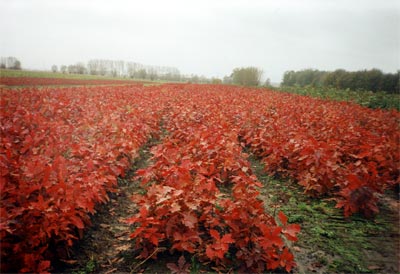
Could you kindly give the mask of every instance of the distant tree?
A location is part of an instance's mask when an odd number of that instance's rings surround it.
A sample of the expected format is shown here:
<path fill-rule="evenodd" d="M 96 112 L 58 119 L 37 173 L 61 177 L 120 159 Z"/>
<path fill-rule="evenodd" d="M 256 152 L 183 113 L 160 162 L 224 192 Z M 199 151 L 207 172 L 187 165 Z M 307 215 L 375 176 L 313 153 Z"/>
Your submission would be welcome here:
<path fill-rule="evenodd" d="M 347 82 L 346 79 L 346 71 L 342 69 L 338 69 L 333 72 L 331 72 L 326 76 L 325 81 L 325 85 L 328 86 L 340 89 L 343 88 L 345 88 Z"/>
<path fill-rule="evenodd" d="M 81 74 L 85 74 L 86 72 L 86 68 L 84 63 L 80 62 L 78 62 L 77 64 L 76 62 L 75 68 L 76 72 L 74 73 Z"/>
<path fill-rule="evenodd" d="M 147 74 L 146 69 L 142 68 L 143 69 L 139 69 L 137 73 L 137 78 L 141 79 L 145 79 L 147 78 Z"/>
<path fill-rule="evenodd" d="M 397 73 L 392 73 L 384 74 L 383 77 L 381 90 L 386 91 L 392 93 L 400 93 L 399 87 L 400 81 L 400 71 L 395 72 Z"/>
<path fill-rule="evenodd" d="M 69 74 L 75 74 L 77 70 L 75 65 L 69 65 L 67 69 Z"/>
<path fill-rule="evenodd" d="M 202 84 L 209 83 L 212 81 L 203 75 L 202 74 L 199 78 L 199 83 L 204 83 Z"/>
<path fill-rule="evenodd" d="M 87 65 L 88 73 L 92 75 L 96 75 L 99 74 L 99 61 L 97 60 L 89 60 Z"/>
<path fill-rule="evenodd" d="M 126 65 L 128 76 L 131 78 L 138 78 L 138 71 L 141 67 L 141 65 L 137 63 L 133 62 L 128 62 Z"/>
<path fill-rule="evenodd" d="M 177 72 L 168 72 L 161 77 L 162 80 L 171 81 L 181 81 L 181 76 L 179 72 L 179 71 Z"/>
<path fill-rule="evenodd" d="M 247 86 L 257 86 L 259 85 L 262 74 L 262 70 L 258 68 L 254 67 L 247 67 L 245 68 L 235 68 L 233 71 L 231 76 L 234 84 L 242 85 Z"/>
<path fill-rule="evenodd" d="M 222 80 L 218 78 L 213 78 L 215 77 L 211 78 L 211 84 L 222 84 Z"/>
<path fill-rule="evenodd" d="M 168 67 L 167 72 L 166 72 L 169 76 L 170 81 L 181 81 L 181 79 L 182 77 L 180 72 L 179 69 L 178 69 L 174 67 Z"/>
<path fill-rule="evenodd" d="M 62 65 L 60 68 L 60 70 L 63 74 L 67 73 L 67 66 L 66 65 Z"/>
<path fill-rule="evenodd" d="M 0 68 L 2 69 L 6 69 L 7 67 L 7 61 L 5 57 L 1 57 L 0 60 Z"/>
<path fill-rule="evenodd" d="M 151 67 L 147 69 L 146 73 L 149 79 L 152 81 L 156 79 L 158 77 L 156 69 L 152 67 Z"/>
<path fill-rule="evenodd" d="M 99 60 L 98 69 L 98 74 L 102 75 L 103 76 L 107 74 L 108 70 L 107 66 L 107 61 L 105 60 Z"/>
<path fill-rule="evenodd" d="M 383 81 L 383 72 L 378 69 L 371 69 L 373 70 L 366 71 L 366 79 L 368 84 L 368 88 L 369 90 L 374 92 L 379 91 L 380 87 L 382 86 L 381 84 Z"/>
<path fill-rule="evenodd" d="M 271 83 L 270 79 L 268 78 L 267 78 L 264 84 L 264 86 L 268 88 L 272 88 L 273 86 Z"/>
<path fill-rule="evenodd" d="M 59 70 L 58 69 L 57 65 L 52 65 L 51 69 L 53 73 L 55 73 Z"/>
<path fill-rule="evenodd" d="M 296 72 L 294 71 L 286 71 L 284 74 L 282 84 L 282 86 L 294 86 L 296 83 Z"/>
<path fill-rule="evenodd" d="M 113 66 L 116 73 L 116 77 L 117 75 L 118 77 L 123 75 L 124 74 L 125 66 L 125 62 L 121 60 L 117 60 L 119 61 L 114 61 L 114 62 Z"/>
<path fill-rule="evenodd" d="M 1 60 L 1 66 L 2 68 L 6 68 L 16 70 L 21 70 L 21 62 L 16 58 L 11 56 L 9 57 L 2 57 Z"/>
<path fill-rule="evenodd" d="M 192 83 L 199 83 L 200 81 L 200 80 L 199 76 L 194 74 L 195 75 L 191 75 L 191 77 L 189 81 Z"/>
<path fill-rule="evenodd" d="M 22 69 L 21 66 L 21 62 L 18 60 L 16 60 L 13 67 L 11 68 L 17 70 L 21 70 Z"/>
<path fill-rule="evenodd" d="M 232 82 L 232 77 L 228 76 L 225 76 L 223 79 L 223 83 L 226 84 L 232 84 L 233 80 Z"/>

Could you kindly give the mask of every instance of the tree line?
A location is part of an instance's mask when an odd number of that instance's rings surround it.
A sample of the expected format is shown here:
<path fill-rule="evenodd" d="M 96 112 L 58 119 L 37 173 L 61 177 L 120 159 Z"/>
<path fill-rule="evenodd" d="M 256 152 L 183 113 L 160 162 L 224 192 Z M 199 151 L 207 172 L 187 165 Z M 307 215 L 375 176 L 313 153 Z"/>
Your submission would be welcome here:
<path fill-rule="evenodd" d="M 384 91 L 390 93 L 399 93 L 399 87 L 400 71 L 393 73 L 383 73 L 381 70 L 377 69 L 354 71 L 347 71 L 343 69 L 339 69 L 334 71 L 323 71 L 311 69 L 304 69 L 306 70 L 294 71 L 285 71 L 281 85 L 282 86 L 300 86 L 329 87 L 340 89 L 361 90 L 377 92 L 378 91 Z"/>
<path fill-rule="evenodd" d="M 255 67 L 246 67 L 234 68 L 231 74 L 226 76 L 222 79 L 213 77 L 211 78 L 194 74 L 188 75 L 183 75 L 176 67 L 162 66 L 155 66 L 145 65 L 135 62 L 128 62 L 120 60 L 92 59 L 86 63 L 80 62 L 70 65 L 52 66 L 51 71 L 56 72 L 75 74 L 85 74 L 106 76 L 113 77 L 120 77 L 153 81 L 157 80 L 181 82 L 221 84 L 232 84 L 246 86 L 261 86 L 272 87 L 268 78 L 264 84 L 261 83 L 262 69 Z M 343 69 L 339 69 L 334 71 L 322 71 L 314 69 L 305 69 L 298 71 L 289 70 L 285 72 L 281 84 L 282 87 L 305 86 L 322 87 L 332 87 L 337 89 L 363 90 L 376 92 L 381 91 L 389 93 L 400 93 L 400 70 L 395 73 L 384 73 L 378 69 L 354 71 L 347 71 Z M 21 63 L 16 57 L 0 57 L 0 69 L 10 69 L 21 70 Z"/>
<path fill-rule="evenodd" d="M 54 73 L 58 72 L 66 74 L 85 74 L 115 77 L 120 77 L 144 80 L 150 80 L 152 81 L 157 80 L 179 82 L 184 82 L 208 84 L 222 84 L 223 82 L 221 79 L 214 77 L 209 78 L 203 75 L 192 74 L 188 75 L 181 74 L 178 68 L 167 66 L 158 66 L 146 65 L 135 62 L 128 62 L 120 60 L 92 59 L 86 63 L 80 62 L 70 65 L 61 65 L 59 68 L 57 65 L 53 65 L 51 69 Z M 227 76 L 226 82 L 223 83 L 231 84 L 233 82 L 231 77 Z"/>
<path fill-rule="evenodd" d="M 203 75 L 192 74 L 188 75 L 183 75 L 176 67 L 142 65 L 144 64 L 133 62 L 126 62 L 119 60 L 92 59 L 87 62 L 87 64 L 80 62 L 68 66 L 64 65 L 60 66 L 54 65 L 50 68 L 54 73 L 58 72 L 72 74 L 85 74 L 106 76 L 115 77 L 128 77 L 133 79 L 150 80 L 158 80 L 195 83 L 210 84 L 232 84 L 246 86 L 259 86 L 261 77 L 263 72 L 261 69 L 254 67 L 247 67 L 235 68 L 229 76 L 226 76 L 222 79 L 215 77 L 208 78 Z M 269 84 L 269 79 L 265 82 Z"/>
<path fill-rule="evenodd" d="M 8 57 L 0 57 L 0 69 L 6 69 L 21 70 L 21 62 L 15 57 L 10 56 Z"/>
<path fill-rule="evenodd" d="M 53 65 L 50 69 L 54 72 L 57 72 L 73 74 L 85 74 L 106 76 L 113 77 L 127 77 L 135 79 L 161 80 L 172 81 L 180 81 L 182 76 L 177 68 L 165 66 L 155 66 L 145 65 L 135 62 L 128 62 L 121 60 L 92 59 L 91 59 L 86 63 L 80 62 L 70 65 L 61 65 L 59 69 L 57 65 Z"/>

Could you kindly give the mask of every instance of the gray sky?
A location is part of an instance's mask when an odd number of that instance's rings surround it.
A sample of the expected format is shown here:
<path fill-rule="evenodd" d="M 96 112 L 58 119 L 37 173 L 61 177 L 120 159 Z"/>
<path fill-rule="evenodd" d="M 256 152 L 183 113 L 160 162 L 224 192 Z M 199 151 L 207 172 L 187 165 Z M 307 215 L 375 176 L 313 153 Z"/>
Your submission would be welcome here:
<path fill-rule="evenodd" d="M 161 1 L 134 1 L 112 0 L 107 1 L 69 0 L 0 0 L 0 56 L 14 56 L 20 59 L 24 68 L 50 69 L 51 65 L 69 64 L 94 58 L 111 59 L 138 62 L 149 65 L 176 66 L 182 73 L 221 77 L 231 73 L 233 68 L 244 66 L 256 66 L 264 70 L 264 78 L 268 77 L 274 82 L 280 82 L 284 71 L 311 68 L 330 70 L 341 68 L 352 70 L 378 68 L 386 72 L 394 72 L 400 68 L 400 1 L 394 0 L 274 0 L 251 0 Z"/>

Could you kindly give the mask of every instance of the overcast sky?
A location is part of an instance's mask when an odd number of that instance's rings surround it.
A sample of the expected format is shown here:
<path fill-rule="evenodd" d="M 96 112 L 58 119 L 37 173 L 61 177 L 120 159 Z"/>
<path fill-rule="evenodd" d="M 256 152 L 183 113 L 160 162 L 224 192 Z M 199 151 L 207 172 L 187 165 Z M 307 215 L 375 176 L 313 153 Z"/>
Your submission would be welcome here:
<path fill-rule="evenodd" d="M 264 78 L 269 78 L 274 82 L 280 82 L 285 71 L 312 68 L 327 70 L 341 68 L 352 70 L 378 68 L 386 72 L 394 72 L 400 68 L 400 1 L 396 0 L 273 0 L 234 1 L 230 0 L 198 1 L 180 0 L 166 1 L 128 1 L 112 0 L 108 1 L 68 0 L 0 0 L 0 56 L 16 56 L 21 62 L 23 67 L 35 69 L 50 69 L 51 65 L 71 64 L 95 58 L 122 60 L 138 62 L 148 65 L 176 66 L 182 73 L 222 77 L 231 73 L 233 67 L 256 66 L 264 70 Z"/>

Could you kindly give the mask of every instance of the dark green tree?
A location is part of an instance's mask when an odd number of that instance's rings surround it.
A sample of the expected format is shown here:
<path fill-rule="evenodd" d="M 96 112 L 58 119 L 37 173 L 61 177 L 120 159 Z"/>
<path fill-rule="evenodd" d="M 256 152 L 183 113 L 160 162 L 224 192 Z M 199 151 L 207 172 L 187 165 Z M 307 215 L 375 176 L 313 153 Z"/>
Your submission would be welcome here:
<path fill-rule="evenodd" d="M 234 84 L 246 86 L 257 86 L 260 84 L 260 80 L 262 75 L 262 70 L 258 68 L 254 67 L 247 67 L 245 68 L 235 68 L 232 73 L 231 76 Z"/>

